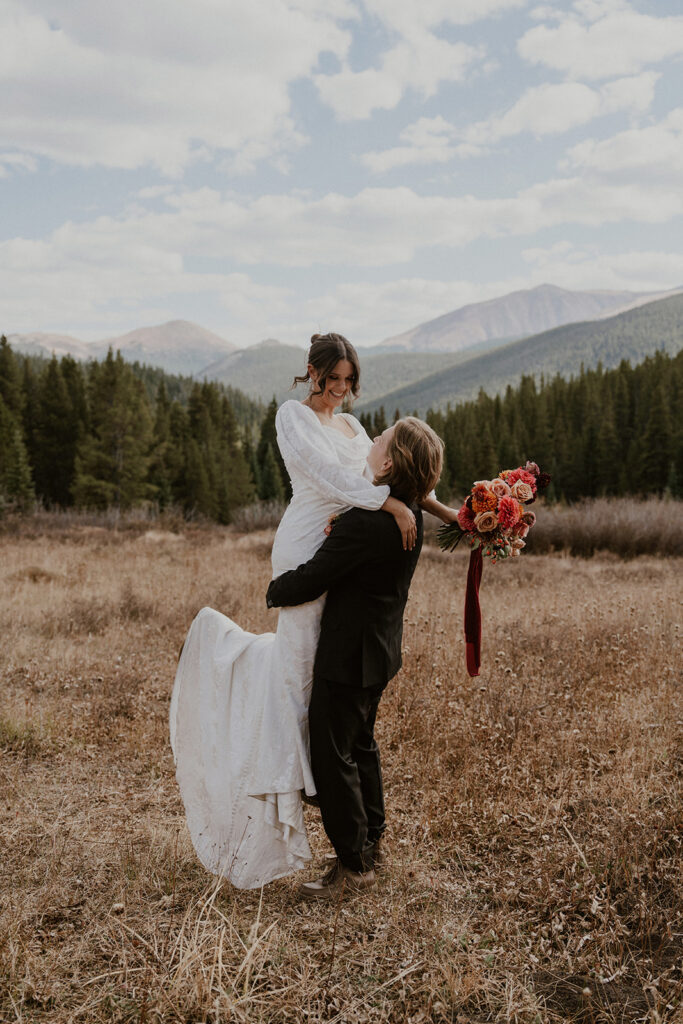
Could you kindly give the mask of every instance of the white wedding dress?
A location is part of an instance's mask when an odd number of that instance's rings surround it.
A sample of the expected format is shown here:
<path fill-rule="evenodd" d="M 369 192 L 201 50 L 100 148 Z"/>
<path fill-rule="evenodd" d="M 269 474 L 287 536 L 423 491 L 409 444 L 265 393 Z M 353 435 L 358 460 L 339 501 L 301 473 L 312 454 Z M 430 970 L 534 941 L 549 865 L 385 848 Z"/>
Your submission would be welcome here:
<path fill-rule="evenodd" d="M 210 608 L 201 609 L 191 625 L 177 669 L 170 710 L 170 733 L 178 780 L 192 842 L 203 865 L 214 874 L 224 876 L 239 888 L 254 888 L 302 868 L 311 857 L 304 824 L 301 791 L 313 796 L 315 788 L 310 768 L 307 713 L 324 596 L 313 602 L 280 610 L 277 632 L 258 635 L 246 632 L 223 614 Z M 322 423 L 310 408 L 290 399 L 278 410 L 276 421 L 278 443 L 292 482 L 293 496 L 278 529 L 272 552 L 273 575 L 278 575 L 308 560 L 322 544 L 329 518 L 352 506 L 377 511 L 389 495 L 388 486 L 374 486 L 363 474 L 371 442 L 359 421 L 344 413 L 355 432 L 353 439 Z"/>

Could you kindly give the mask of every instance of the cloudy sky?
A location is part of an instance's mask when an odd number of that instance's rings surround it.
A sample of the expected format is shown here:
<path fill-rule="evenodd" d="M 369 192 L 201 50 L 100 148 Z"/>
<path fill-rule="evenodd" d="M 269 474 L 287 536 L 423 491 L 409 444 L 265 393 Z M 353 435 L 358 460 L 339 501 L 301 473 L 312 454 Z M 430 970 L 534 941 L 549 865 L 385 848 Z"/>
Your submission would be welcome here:
<path fill-rule="evenodd" d="M 0 331 L 59 331 L 92 340 L 175 318 L 194 320 L 242 346 L 269 337 L 304 345 L 313 331 L 337 330 L 364 346 L 462 305 L 547 281 L 566 287 L 647 290 L 683 285 L 683 13 L 680 0 L 230 0 L 130 0 L 122 4 L 76 0 L 0 0 Z"/>

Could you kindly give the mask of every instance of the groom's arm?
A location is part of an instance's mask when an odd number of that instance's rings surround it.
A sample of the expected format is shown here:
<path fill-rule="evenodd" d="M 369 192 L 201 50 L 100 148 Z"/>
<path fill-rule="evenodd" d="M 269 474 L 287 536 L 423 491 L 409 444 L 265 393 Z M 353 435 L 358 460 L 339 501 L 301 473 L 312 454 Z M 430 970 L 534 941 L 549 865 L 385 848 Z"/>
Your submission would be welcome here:
<path fill-rule="evenodd" d="M 276 607 L 298 605 L 311 601 L 322 595 L 345 576 L 377 554 L 380 532 L 378 519 L 388 514 L 381 512 L 373 512 L 354 509 L 342 515 L 334 524 L 331 533 L 317 552 L 309 561 L 271 581 L 266 598 L 268 607 Z"/>

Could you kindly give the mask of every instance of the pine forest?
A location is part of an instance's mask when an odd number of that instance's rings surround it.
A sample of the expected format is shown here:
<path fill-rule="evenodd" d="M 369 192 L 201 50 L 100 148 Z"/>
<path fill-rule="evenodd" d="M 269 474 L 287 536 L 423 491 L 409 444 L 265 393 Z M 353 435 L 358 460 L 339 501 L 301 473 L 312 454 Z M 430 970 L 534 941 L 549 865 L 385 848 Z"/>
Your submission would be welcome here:
<path fill-rule="evenodd" d="M 229 523 L 237 509 L 259 500 L 286 501 L 290 486 L 276 442 L 274 399 L 267 407 L 224 385 L 168 375 L 164 371 L 126 362 L 111 350 L 101 362 L 80 363 L 69 356 L 47 360 L 16 354 L 3 336 L 0 342 L 0 509 L 29 510 L 39 503 L 47 508 L 128 509 L 139 506 L 178 507 L 184 514 Z M 481 390 L 477 399 L 426 416 L 446 444 L 445 468 L 438 496 L 455 502 L 477 480 L 532 459 L 553 476 L 548 500 L 573 502 L 583 497 L 664 494 L 683 497 L 683 351 L 674 357 L 660 352 L 634 367 L 624 360 L 616 369 L 583 371 L 573 379 L 524 377 L 518 385 L 493 398 Z M 396 410 L 389 420 L 383 407 L 373 414 L 357 413 L 371 437 L 407 410 Z"/>

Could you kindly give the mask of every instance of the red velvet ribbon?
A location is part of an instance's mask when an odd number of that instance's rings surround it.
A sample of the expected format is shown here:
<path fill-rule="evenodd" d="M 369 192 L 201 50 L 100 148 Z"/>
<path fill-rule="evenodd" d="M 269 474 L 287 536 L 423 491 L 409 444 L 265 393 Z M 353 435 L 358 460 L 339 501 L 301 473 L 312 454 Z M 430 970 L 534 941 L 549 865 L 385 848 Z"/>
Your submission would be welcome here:
<path fill-rule="evenodd" d="M 483 561 L 481 547 L 471 550 L 466 587 L 464 618 L 464 626 L 466 645 L 466 660 L 468 674 L 472 677 L 479 676 L 481 643 L 481 616 L 479 600 L 479 589 L 481 578 Z"/>

